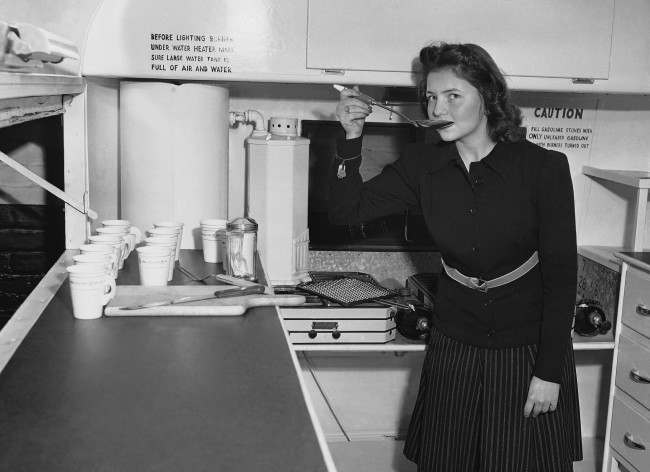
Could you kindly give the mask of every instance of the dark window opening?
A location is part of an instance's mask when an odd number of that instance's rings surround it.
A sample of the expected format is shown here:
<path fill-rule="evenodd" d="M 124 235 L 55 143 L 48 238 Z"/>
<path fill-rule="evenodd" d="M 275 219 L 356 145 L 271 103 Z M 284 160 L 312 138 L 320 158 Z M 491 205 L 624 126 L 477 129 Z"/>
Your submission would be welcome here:
<path fill-rule="evenodd" d="M 4 164 L 0 163 L 0 246 L 0 328 L 9 319 L 65 249 L 65 231 L 64 204 L 57 198 L 37 187 L 26 178 Z M 64 189 L 63 131 L 62 116 L 52 116 L 0 129 L 0 150 L 12 157 L 59 188 Z"/>
<path fill-rule="evenodd" d="M 393 251 L 437 251 L 435 246 L 428 233 L 419 207 L 414 207 L 403 213 L 375 219 L 359 225 L 332 225 L 328 219 L 329 191 L 327 177 L 336 155 L 336 139 L 343 136 L 342 128 L 338 122 L 317 120 L 302 120 L 302 136 L 310 138 L 308 218 L 311 250 Z M 360 171 L 363 181 L 367 180 L 378 174 L 384 166 L 398 159 L 402 147 L 408 143 L 437 141 L 439 137 L 435 131 L 415 128 L 408 124 L 377 123 L 365 123 L 364 130 L 363 152 L 364 158 Z"/>

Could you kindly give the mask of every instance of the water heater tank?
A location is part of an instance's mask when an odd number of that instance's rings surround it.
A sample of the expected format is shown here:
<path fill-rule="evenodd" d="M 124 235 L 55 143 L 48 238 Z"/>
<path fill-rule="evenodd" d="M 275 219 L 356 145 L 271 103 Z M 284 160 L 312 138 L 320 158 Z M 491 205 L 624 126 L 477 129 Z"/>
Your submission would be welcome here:
<path fill-rule="evenodd" d="M 246 211 L 248 216 L 256 220 L 258 224 L 258 251 L 265 270 L 272 284 L 277 285 L 298 283 L 305 277 L 308 266 L 308 251 L 309 239 L 307 211 L 308 193 L 309 139 L 297 136 L 297 120 L 285 118 L 270 118 L 269 123 L 270 134 L 256 133 L 246 140 L 247 172 Z"/>

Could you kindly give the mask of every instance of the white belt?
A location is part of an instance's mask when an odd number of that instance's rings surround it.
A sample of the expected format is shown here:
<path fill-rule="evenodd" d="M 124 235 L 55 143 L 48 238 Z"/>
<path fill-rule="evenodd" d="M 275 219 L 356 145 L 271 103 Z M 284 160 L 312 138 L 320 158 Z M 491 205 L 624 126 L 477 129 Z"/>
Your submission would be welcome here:
<path fill-rule="evenodd" d="M 521 265 L 512 271 L 504 275 L 488 280 L 481 279 L 476 277 L 470 277 L 463 274 L 457 270 L 448 266 L 441 258 L 442 266 L 449 277 L 461 284 L 472 289 L 487 292 L 489 289 L 504 285 L 514 281 L 526 274 L 538 264 L 539 260 L 538 251 L 535 251 L 530 258 Z"/>

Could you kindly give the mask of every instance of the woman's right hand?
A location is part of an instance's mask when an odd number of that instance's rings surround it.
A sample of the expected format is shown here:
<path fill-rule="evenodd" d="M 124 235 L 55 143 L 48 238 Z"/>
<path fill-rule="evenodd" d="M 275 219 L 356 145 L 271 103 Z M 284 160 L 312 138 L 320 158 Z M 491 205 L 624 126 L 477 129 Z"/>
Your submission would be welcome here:
<path fill-rule="evenodd" d="M 336 115 L 340 122 L 346 133 L 346 139 L 354 139 L 359 137 L 362 133 L 366 118 L 372 111 L 372 107 L 355 97 L 359 95 L 358 89 L 355 85 L 354 89 L 346 88 L 340 92 L 340 99 L 336 108 Z"/>

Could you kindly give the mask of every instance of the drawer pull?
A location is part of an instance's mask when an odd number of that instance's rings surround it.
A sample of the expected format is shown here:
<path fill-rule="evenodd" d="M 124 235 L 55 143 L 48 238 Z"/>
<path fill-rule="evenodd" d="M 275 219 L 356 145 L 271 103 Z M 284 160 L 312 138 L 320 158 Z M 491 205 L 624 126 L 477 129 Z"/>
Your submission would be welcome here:
<path fill-rule="evenodd" d="M 642 304 L 638 304 L 636 310 L 637 314 L 644 316 L 650 316 L 650 307 L 647 307 L 649 306 Z"/>
<path fill-rule="evenodd" d="M 624 441 L 625 445 L 633 449 L 640 450 L 646 450 L 646 446 L 642 444 L 635 441 L 631 433 L 627 432 L 624 436 Z"/>
<path fill-rule="evenodd" d="M 630 378 L 635 382 L 645 384 L 650 384 L 650 378 L 646 377 L 639 373 L 640 372 L 636 369 L 632 369 L 630 372 Z"/>

